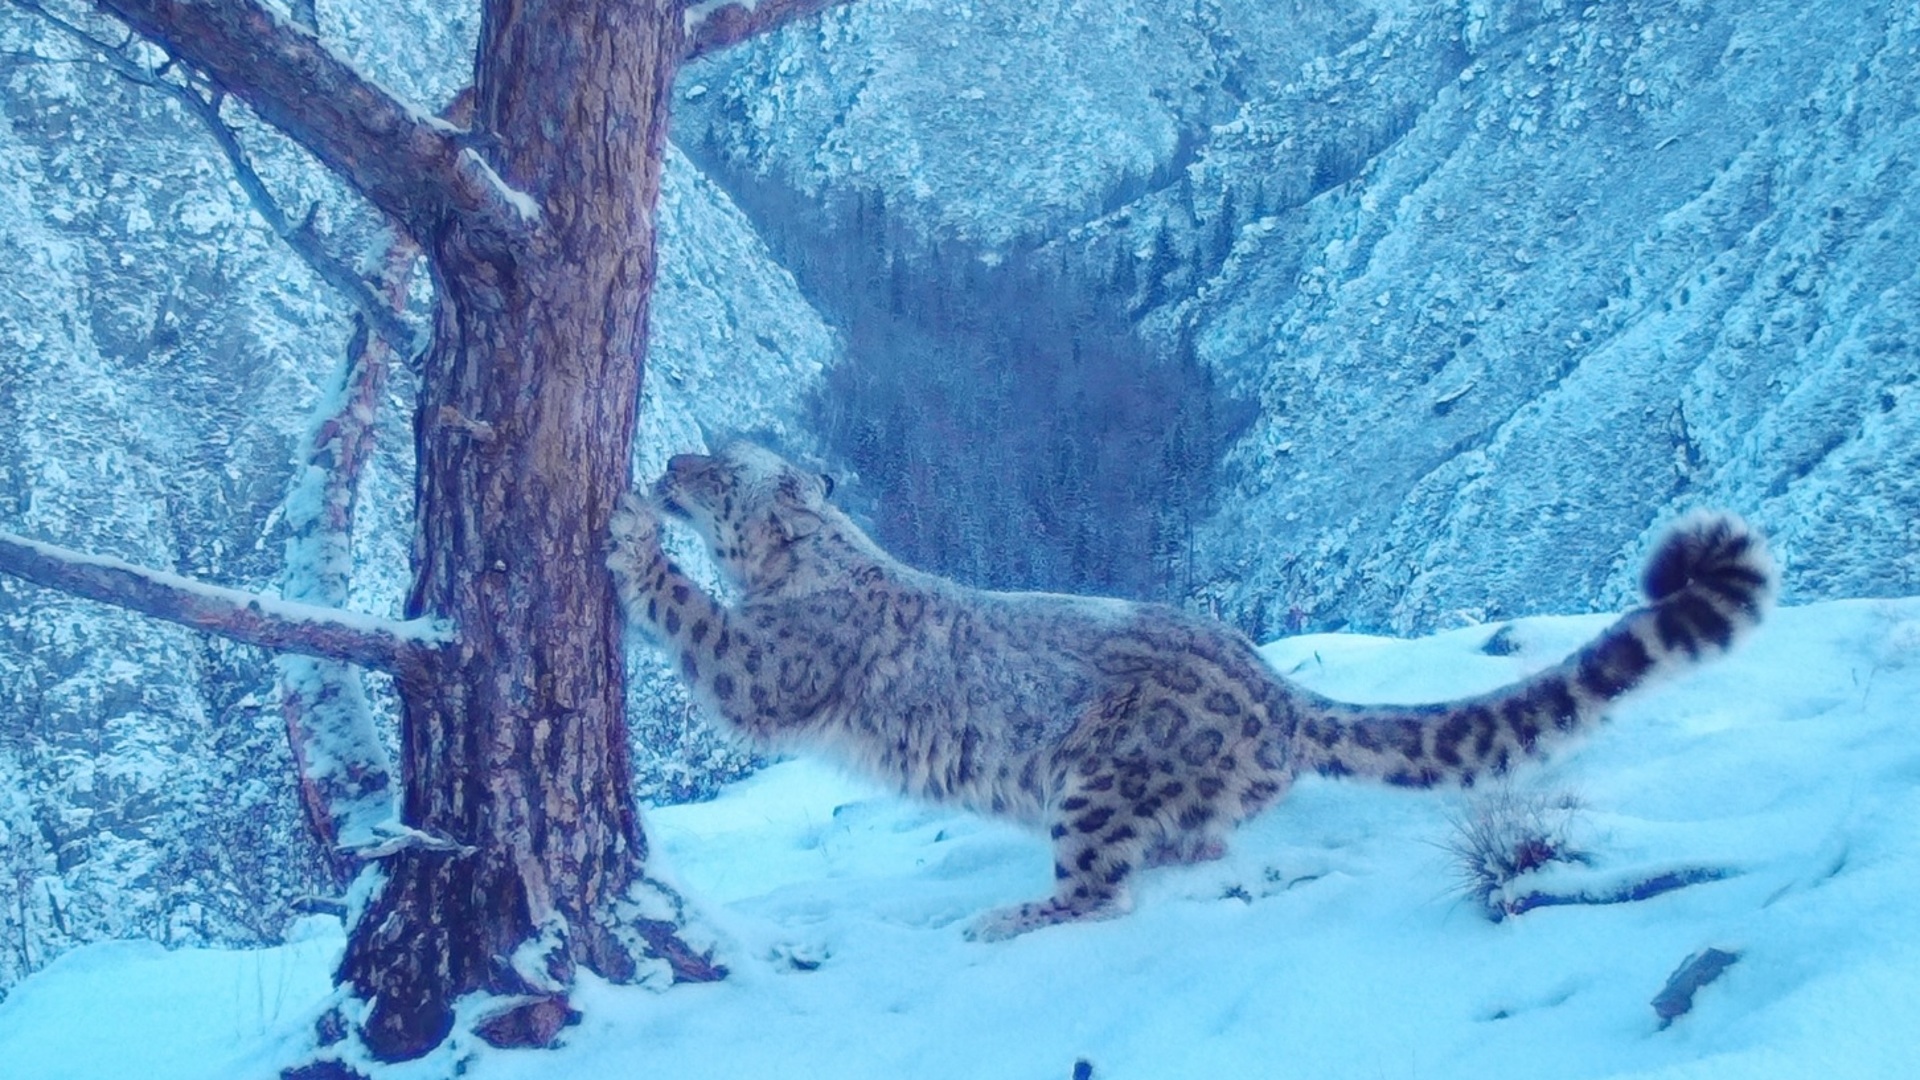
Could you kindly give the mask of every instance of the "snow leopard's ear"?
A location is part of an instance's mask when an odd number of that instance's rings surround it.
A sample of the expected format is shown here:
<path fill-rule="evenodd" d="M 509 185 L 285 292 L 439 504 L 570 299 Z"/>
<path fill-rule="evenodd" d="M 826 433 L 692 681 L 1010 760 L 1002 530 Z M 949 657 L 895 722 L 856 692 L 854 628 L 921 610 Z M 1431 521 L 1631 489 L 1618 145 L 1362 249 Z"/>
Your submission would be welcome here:
<path fill-rule="evenodd" d="M 833 496 L 836 486 L 836 482 L 833 476 L 827 473 L 820 473 L 819 478 L 823 486 L 823 497 L 829 499 Z"/>

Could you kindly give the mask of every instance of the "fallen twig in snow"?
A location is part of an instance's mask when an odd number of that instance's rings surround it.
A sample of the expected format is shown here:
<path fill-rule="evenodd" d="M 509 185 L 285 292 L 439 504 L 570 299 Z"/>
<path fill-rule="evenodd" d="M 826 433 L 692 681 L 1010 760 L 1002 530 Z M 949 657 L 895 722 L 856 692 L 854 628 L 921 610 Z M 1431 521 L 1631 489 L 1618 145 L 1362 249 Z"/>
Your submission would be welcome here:
<path fill-rule="evenodd" d="M 1664 1031 L 1675 1019 L 1691 1010 L 1695 993 L 1718 978 L 1741 957 L 1739 952 L 1708 948 L 1687 958 L 1669 978 L 1664 989 L 1650 1002 L 1661 1019 L 1660 1026 Z"/>

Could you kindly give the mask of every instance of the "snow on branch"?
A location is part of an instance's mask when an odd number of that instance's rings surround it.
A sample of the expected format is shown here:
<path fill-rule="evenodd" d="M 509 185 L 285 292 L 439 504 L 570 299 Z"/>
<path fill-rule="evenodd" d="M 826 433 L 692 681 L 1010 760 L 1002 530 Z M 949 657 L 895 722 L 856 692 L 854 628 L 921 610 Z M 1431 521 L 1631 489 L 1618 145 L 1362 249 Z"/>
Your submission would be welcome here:
<path fill-rule="evenodd" d="M 427 236 L 448 218 L 459 217 L 505 237 L 519 236 L 527 227 L 519 208 L 464 148 L 462 132 L 399 99 L 324 46 L 315 35 L 258 0 L 95 0 L 97 5 L 204 77 L 215 89 L 245 102 L 255 113 L 308 150 L 380 208 L 394 217 L 416 238 Z"/>
<path fill-rule="evenodd" d="M 0 572 L 60 591 L 109 604 L 259 647 L 345 661 L 398 674 L 414 667 L 421 654 L 451 641 L 450 631 L 430 620 L 398 621 L 215 586 L 170 573 L 143 568 L 115 558 L 94 556 L 0 531 Z"/>
<path fill-rule="evenodd" d="M 387 859 L 404 851 L 426 851 L 451 854 L 461 857 L 472 856 L 479 849 L 448 838 L 389 820 L 374 826 L 372 837 L 363 843 L 343 843 L 342 848 L 361 860 Z"/>
<path fill-rule="evenodd" d="M 701 0 L 689 4 L 684 13 L 688 60 L 696 59 L 843 3 L 848 0 Z"/>
<path fill-rule="evenodd" d="M 393 842 L 399 814 L 390 759 L 376 729 L 372 708 L 360 670 L 340 661 L 288 654 L 276 658 L 283 717 L 309 824 L 324 850 L 337 881 L 344 884 L 367 851 Z M 283 505 L 288 532 L 282 598 L 337 608 L 348 601 L 352 565 L 351 536 L 360 477 L 374 447 L 377 411 L 388 379 L 393 350 L 358 323 L 335 387 L 317 408 L 303 444 L 293 483 Z M 402 235 L 391 240 L 380 277 L 381 297 L 394 312 L 404 307 L 418 247 Z"/>

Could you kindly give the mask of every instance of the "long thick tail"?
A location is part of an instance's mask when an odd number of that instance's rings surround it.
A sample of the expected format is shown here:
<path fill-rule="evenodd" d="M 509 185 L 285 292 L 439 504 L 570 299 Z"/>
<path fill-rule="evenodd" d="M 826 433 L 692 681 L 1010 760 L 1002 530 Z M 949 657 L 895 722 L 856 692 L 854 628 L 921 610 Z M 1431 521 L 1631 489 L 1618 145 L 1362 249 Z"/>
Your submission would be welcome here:
<path fill-rule="evenodd" d="M 1448 781 L 1470 786 L 1479 776 L 1503 773 L 1520 758 L 1541 756 L 1551 745 L 1598 722 L 1610 703 L 1655 679 L 1720 655 L 1762 620 L 1774 596 L 1775 570 L 1763 539 L 1735 515 L 1701 511 L 1679 521 L 1659 545 L 1642 573 L 1648 603 L 1629 612 L 1563 662 L 1523 681 L 1474 698 L 1424 706 L 1357 706 L 1320 699 L 1306 706 L 1296 731 L 1295 758 L 1303 771 L 1376 777 L 1398 785 L 1424 787 Z"/>

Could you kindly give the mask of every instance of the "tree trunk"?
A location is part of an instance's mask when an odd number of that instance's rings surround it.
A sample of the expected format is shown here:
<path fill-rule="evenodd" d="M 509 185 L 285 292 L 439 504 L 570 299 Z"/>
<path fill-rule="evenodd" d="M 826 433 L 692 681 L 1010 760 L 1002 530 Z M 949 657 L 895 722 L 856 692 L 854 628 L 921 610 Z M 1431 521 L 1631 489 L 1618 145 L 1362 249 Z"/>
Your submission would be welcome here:
<path fill-rule="evenodd" d="M 279 213 L 218 113 L 228 94 L 302 145 L 398 224 L 425 251 L 438 293 L 434 337 L 423 367 L 415 424 L 418 477 L 413 582 L 406 623 L 225 589 L 0 533 L 0 571 L 256 645 L 393 672 L 402 697 L 403 821 L 373 850 L 364 911 L 355 919 L 337 979 L 368 1008 L 356 1021 L 366 1049 L 384 1061 L 419 1057 L 447 1037 L 459 998 L 489 995 L 475 1030 L 495 1044 L 546 1045 L 573 1014 L 565 995 L 580 965 L 617 982 L 652 975 L 693 981 L 725 974 L 682 941 L 679 898 L 644 874 L 645 841 L 631 796 L 621 623 L 602 548 L 612 507 L 626 485 L 655 265 L 654 229 L 670 87 L 679 64 L 827 9 L 834 0 L 485 0 L 468 131 L 426 117 L 329 51 L 313 32 L 310 4 L 298 24 L 263 0 L 92 0 L 170 56 L 158 70 L 37 5 L 15 0 L 106 57 L 122 75 L 175 96 L 209 124 L 265 218 L 396 343 L 410 337 L 406 325 Z M 345 1038 L 349 1020 L 338 1010 L 320 1024 L 324 1039 Z M 339 1075 L 337 1054 L 289 1075 Z"/>
<path fill-rule="evenodd" d="M 487 6 L 476 66 L 476 129 L 498 137 L 489 155 L 507 182 L 539 203 L 532 237 L 499 238 L 458 220 L 427 241 L 439 307 L 419 400 L 416 574 L 408 611 L 449 619 L 461 636 L 426 676 L 403 684 L 404 822 L 471 847 L 472 854 L 406 850 L 387 863 L 385 882 L 353 929 L 339 976 L 372 1006 L 361 1034 L 371 1052 L 390 1060 L 419 1056 L 450 1031 L 456 997 L 481 990 L 515 1000 L 479 1029 L 495 1043 L 547 1044 L 570 1013 L 564 995 L 578 964 L 616 981 L 633 980 L 650 961 L 682 978 L 712 977 L 715 969 L 673 937 L 673 918 L 648 907 L 644 841 L 630 794 L 621 621 L 602 552 L 610 512 L 626 485 L 655 259 L 654 221 L 671 80 L 686 43 L 674 0 L 532 0 Z"/>

